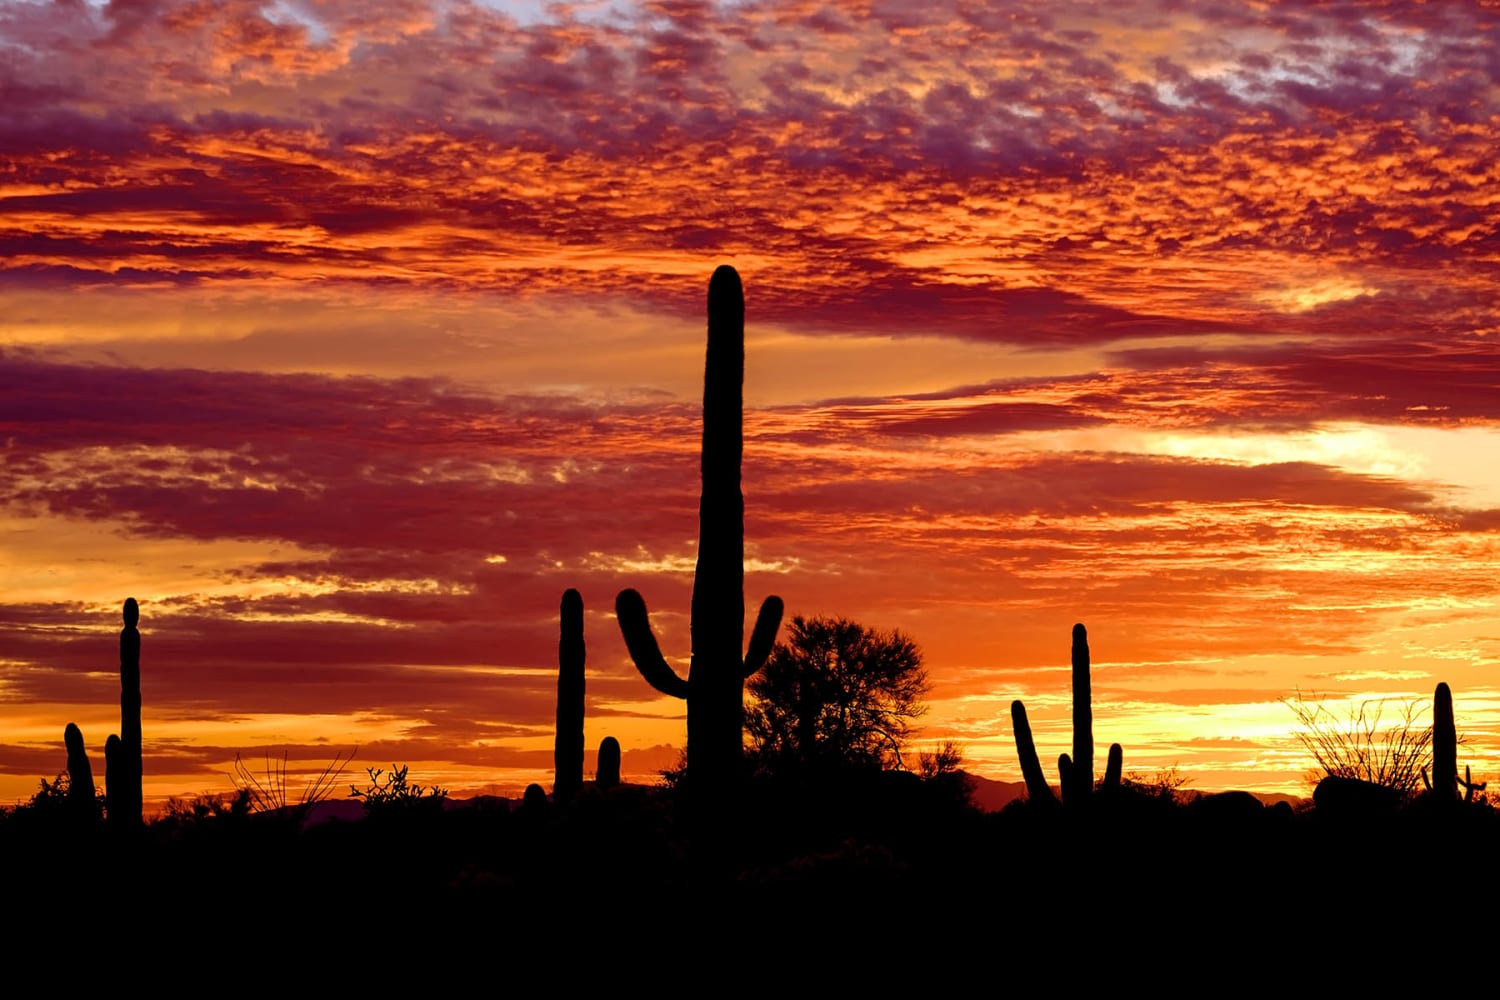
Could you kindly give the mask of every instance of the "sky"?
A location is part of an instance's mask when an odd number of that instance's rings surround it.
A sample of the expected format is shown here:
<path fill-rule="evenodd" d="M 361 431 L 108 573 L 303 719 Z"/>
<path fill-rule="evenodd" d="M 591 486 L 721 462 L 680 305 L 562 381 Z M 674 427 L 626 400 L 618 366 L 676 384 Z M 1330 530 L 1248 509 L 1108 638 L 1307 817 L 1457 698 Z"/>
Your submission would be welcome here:
<path fill-rule="evenodd" d="M 916 750 L 956 740 L 974 773 L 1019 781 L 1008 707 L 1024 699 L 1044 762 L 1070 748 L 1069 633 L 1083 621 L 1092 642 L 1095 743 L 1122 743 L 1127 773 L 1176 768 L 1191 789 L 1310 790 L 1288 697 L 1397 709 L 1447 681 L 1476 779 L 1500 766 L 1500 12 L 1496 2 L 1324 3 L 707 2 L 512 4 L 424 0 L 11 0 L 0 11 L 0 803 L 23 799 L 64 767 L 63 726 L 78 722 L 102 780 L 103 740 L 119 727 L 117 638 L 123 599 L 140 601 L 147 800 L 230 790 L 233 759 L 287 755 L 294 798 L 303 773 L 356 751 L 346 784 L 394 763 L 463 795 L 551 785 L 560 595 L 577 587 L 586 607 L 588 764 L 604 735 L 621 741 L 626 780 L 652 781 L 686 740 L 683 703 L 658 696 L 632 667 L 612 613 L 621 588 L 644 594 L 669 660 L 684 669 L 695 546 L 705 290 L 717 264 L 737 267 L 746 293 L 746 604 L 780 594 L 790 616 L 838 615 L 915 639 L 934 681 Z"/>

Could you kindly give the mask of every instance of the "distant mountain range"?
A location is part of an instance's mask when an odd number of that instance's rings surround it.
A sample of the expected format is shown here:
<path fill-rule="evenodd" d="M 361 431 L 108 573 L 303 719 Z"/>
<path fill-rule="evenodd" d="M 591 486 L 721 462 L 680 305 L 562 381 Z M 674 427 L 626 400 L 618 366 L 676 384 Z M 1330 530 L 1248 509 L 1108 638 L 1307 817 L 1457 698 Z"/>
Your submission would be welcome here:
<path fill-rule="evenodd" d="M 965 772 L 972 788 L 972 800 L 978 807 L 987 812 L 999 811 L 1012 801 L 1026 797 L 1025 782 L 1007 782 L 990 779 Z M 1280 793 L 1252 793 L 1254 796 L 1268 806 L 1284 801 L 1295 807 L 1306 801 L 1301 797 Z"/>

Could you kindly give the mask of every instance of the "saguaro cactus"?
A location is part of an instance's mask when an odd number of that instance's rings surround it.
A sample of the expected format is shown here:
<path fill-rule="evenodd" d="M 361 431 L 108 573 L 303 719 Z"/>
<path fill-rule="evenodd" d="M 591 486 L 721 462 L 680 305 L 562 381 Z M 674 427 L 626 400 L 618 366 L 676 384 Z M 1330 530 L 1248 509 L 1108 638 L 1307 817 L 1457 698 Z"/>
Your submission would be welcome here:
<path fill-rule="evenodd" d="M 91 764 L 87 755 L 84 738 L 79 727 L 70 721 L 65 728 L 64 740 L 67 751 L 67 768 L 69 776 L 69 788 L 68 801 L 75 810 L 87 814 L 93 814 L 95 807 L 95 790 Z"/>
<path fill-rule="evenodd" d="M 1065 753 L 1059 757 L 1059 772 L 1062 795 L 1065 804 L 1076 799 L 1080 803 L 1088 798 L 1093 789 L 1093 753 L 1094 749 L 1092 727 L 1090 660 L 1086 629 L 1081 622 L 1073 626 L 1071 655 L 1072 671 L 1072 687 L 1073 755 L 1071 759 Z"/>
<path fill-rule="evenodd" d="M 721 786 L 737 779 L 742 758 L 743 681 L 763 665 L 774 643 L 783 610 L 781 599 L 769 596 L 761 607 L 746 655 L 741 656 L 744 628 L 744 505 L 741 487 L 744 351 L 744 299 L 740 278 L 732 267 L 722 266 L 713 273 L 708 292 L 708 338 L 705 369 L 701 467 L 700 534 L 691 608 L 691 660 L 686 681 L 665 662 L 651 627 L 643 598 L 633 589 L 620 592 L 615 606 L 628 651 L 644 679 L 661 693 L 687 700 L 688 781 L 696 788 Z"/>
<path fill-rule="evenodd" d="M 1445 682 L 1439 682 L 1435 690 L 1433 708 L 1433 735 L 1432 739 L 1433 761 L 1432 794 L 1438 800 L 1444 802 L 1458 802 L 1457 749 L 1456 725 L 1451 690 Z"/>
<path fill-rule="evenodd" d="M 584 755 L 585 648 L 583 602 L 577 589 L 568 589 L 562 597 L 560 612 L 559 664 L 554 755 L 555 776 L 554 798 L 560 800 L 570 797 L 582 787 Z"/>
<path fill-rule="evenodd" d="M 596 774 L 596 784 L 603 789 L 612 788 L 619 785 L 621 774 L 621 746 L 614 736 L 605 736 L 598 749 Z"/>
<path fill-rule="evenodd" d="M 1072 636 L 1073 756 L 1061 754 L 1057 762 L 1063 803 L 1070 806 L 1080 806 L 1087 802 L 1094 789 L 1090 661 L 1086 629 L 1082 623 L 1074 625 Z M 1043 775 L 1024 705 L 1020 700 L 1012 702 L 1012 716 L 1018 755 L 1030 799 L 1034 802 L 1057 802 Z M 1104 785 L 1108 791 L 1119 787 L 1122 772 L 1123 752 L 1119 744 L 1112 744 L 1109 749 Z"/>
<path fill-rule="evenodd" d="M 121 731 L 118 736 L 112 735 L 106 743 L 106 798 L 109 820 L 113 826 L 133 827 L 141 825 L 143 809 L 143 776 L 141 719 L 140 658 L 139 609 L 135 598 L 127 598 L 123 608 L 124 626 L 120 634 Z"/>

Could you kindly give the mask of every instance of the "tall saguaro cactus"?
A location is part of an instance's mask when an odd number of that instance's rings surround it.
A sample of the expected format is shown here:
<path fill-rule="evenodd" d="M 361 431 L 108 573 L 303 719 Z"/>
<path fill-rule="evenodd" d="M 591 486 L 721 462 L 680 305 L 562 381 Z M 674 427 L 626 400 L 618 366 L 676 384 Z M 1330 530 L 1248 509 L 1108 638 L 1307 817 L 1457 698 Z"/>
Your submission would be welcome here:
<path fill-rule="evenodd" d="M 688 737 L 688 781 L 697 788 L 723 787 L 737 779 L 742 758 L 744 680 L 763 665 L 774 643 L 784 606 L 778 597 L 768 597 L 761 607 L 746 654 L 741 655 L 744 633 L 744 504 L 741 489 L 744 353 L 744 301 L 741 281 L 733 267 L 721 266 L 712 275 L 708 295 L 708 331 L 704 388 L 699 545 L 691 607 L 691 661 L 685 681 L 666 663 L 653 633 L 643 598 L 634 590 L 621 591 L 616 602 L 617 615 L 629 653 L 643 678 L 660 692 L 687 701 Z"/>
<path fill-rule="evenodd" d="M 568 589 L 562 597 L 560 611 L 559 663 L 554 754 L 554 800 L 563 800 L 575 794 L 583 785 L 585 672 L 584 612 L 581 594 L 575 589 Z"/>
<path fill-rule="evenodd" d="M 142 823 L 143 805 L 143 772 L 141 722 L 140 655 L 141 641 L 138 629 L 139 609 L 135 598 L 127 598 L 123 608 L 123 627 L 120 634 L 121 730 L 118 736 L 112 735 L 106 743 L 106 793 L 108 816 L 111 825 L 126 828 L 138 827 Z"/>
<path fill-rule="evenodd" d="M 1060 754 L 1058 765 L 1063 804 L 1070 806 L 1081 806 L 1089 800 L 1094 786 L 1090 661 L 1086 629 L 1082 623 L 1074 625 L 1072 636 L 1073 755 Z M 1024 704 L 1017 700 L 1012 703 L 1012 718 L 1018 755 L 1030 800 L 1034 802 L 1057 802 L 1043 775 Z M 1121 780 L 1123 753 L 1119 744 L 1112 744 L 1109 750 L 1103 788 L 1110 790 L 1117 788 Z"/>
<path fill-rule="evenodd" d="M 1059 760 L 1059 776 L 1064 803 L 1076 800 L 1083 803 L 1093 791 L 1093 758 L 1094 748 L 1092 728 L 1090 657 L 1085 626 L 1081 622 L 1073 626 L 1071 655 L 1072 673 L 1072 690 L 1073 754 L 1071 759 L 1064 753 Z"/>

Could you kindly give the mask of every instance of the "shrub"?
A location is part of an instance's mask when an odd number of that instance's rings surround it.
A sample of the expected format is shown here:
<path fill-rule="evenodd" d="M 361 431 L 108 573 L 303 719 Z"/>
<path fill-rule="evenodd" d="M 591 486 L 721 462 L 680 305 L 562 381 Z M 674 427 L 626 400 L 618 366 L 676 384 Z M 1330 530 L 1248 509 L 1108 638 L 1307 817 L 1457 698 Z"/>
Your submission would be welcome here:
<path fill-rule="evenodd" d="M 430 804 L 439 803 L 447 797 L 449 791 L 436 785 L 425 786 L 408 782 L 408 765 L 393 765 L 388 775 L 383 768 L 367 768 L 370 783 L 363 791 L 351 784 L 351 797 L 362 800 L 367 812 L 372 813 L 413 807 L 423 803 Z"/>

